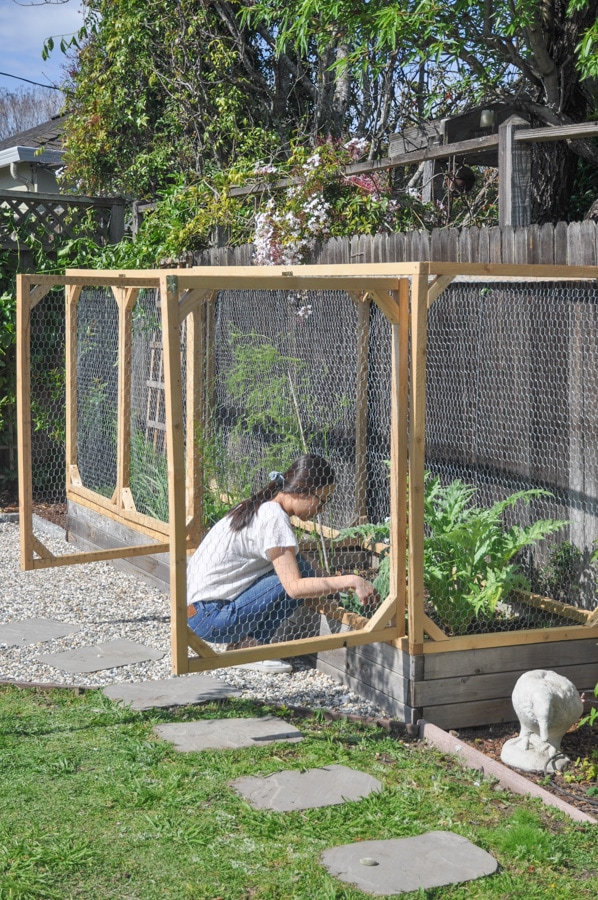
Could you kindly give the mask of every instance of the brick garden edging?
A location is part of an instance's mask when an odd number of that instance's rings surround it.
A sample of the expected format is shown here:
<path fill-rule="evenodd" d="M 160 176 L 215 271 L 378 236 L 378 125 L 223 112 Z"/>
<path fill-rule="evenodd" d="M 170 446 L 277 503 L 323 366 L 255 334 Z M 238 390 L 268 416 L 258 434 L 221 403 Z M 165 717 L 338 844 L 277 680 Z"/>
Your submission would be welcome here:
<path fill-rule="evenodd" d="M 423 720 L 418 720 L 419 737 L 441 751 L 452 755 L 465 766 L 481 771 L 485 778 L 489 775 L 496 778 L 501 786 L 515 793 L 539 798 L 547 805 L 555 807 L 570 816 L 573 820 L 598 824 L 598 820 L 545 790 L 539 785 L 499 762 L 490 758 L 461 740 L 436 726 Z"/>

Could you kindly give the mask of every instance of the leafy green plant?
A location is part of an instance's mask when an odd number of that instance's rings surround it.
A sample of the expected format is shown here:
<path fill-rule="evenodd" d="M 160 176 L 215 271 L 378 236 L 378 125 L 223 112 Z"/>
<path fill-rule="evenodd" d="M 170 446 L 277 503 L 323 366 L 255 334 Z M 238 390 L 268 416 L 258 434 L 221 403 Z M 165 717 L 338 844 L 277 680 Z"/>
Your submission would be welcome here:
<path fill-rule="evenodd" d="M 586 724 L 593 726 L 598 720 L 598 710 L 596 707 L 592 707 L 586 716 L 582 717 L 579 723 L 579 726 L 582 726 Z M 598 682 L 594 688 L 594 695 L 598 700 Z"/>
<path fill-rule="evenodd" d="M 285 469 L 298 454 L 306 450 L 310 433 L 316 426 L 310 421 L 304 421 L 310 412 L 309 376 L 305 362 L 299 358 L 284 355 L 265 337 L 254 332 L 247 334 L 233 332 L 231 338 L 233 363 L 224 377 L 227 392 L 236 405 L 236 420 L 232 430 L 234 440 L 241 450 L 237 464 L 243 485 L 252 485 L 256 479 L 273 468 Z M 263 447 L 256 462 L 239 462 L 245 458 L 242 448 L 247 437 L 264 437 Z"/>
<path fill-rule="evenodd" d="M 238 469 L 227 453 L 225 437 L 214 415 L 205 428 L 198 427 L 195 436 L 195 443 L 202 460 L 203 494 L 203 525 L 210 527 L 226 514 L 230 509 L 246 495 L 249 491 L 239 490 L 238 479 Z"/>
<path fill-rule="evenodd" d="M 532 589 L 536 592 L 561 602 L 572 603 L 579 595 L 580 589 L 579 580 L 583 559 L 582 551 L 569 541 L 564 541 L 551 551 L 547 561 L 532 577 Z"/>
<path fill-rule="evenodd" d="M 132 434 L 131 450 L 130 488 L 138 511 L 166 523 L 169 518 L 168 476 L 167 456 L 156 449 L 142 432 Z"/>
<path fill-rule="evenodd" d="M 494 617 L 498 603 L 516 589 L 529 590 L 529 582 L 515 558 L 523 548 L 534 544 L 562 528 L 567 523 L 557 520 L 537 520 L 525 528 L 515 524 L 508 528 L 504 526 L 504 513 L 519 503 L 529 504 L 533 499 L 547 495 L 546 491 L 535 489 L 517 492 L 485 509 L 472 504 L 478 489 L 457 479 L 446 487 L 442 487 L 439 478 L 426 478 L 425 507 L 426 538 L 424 548 L 424 580 L 426 591 L 442 622 L 455 634 L 464 634 L 474 621 L 489 620 Z"/>
<path fill-rule="evenodd" d="M 518 503 L 529 503 L 536 497 L 547 496 L 547 492 L 538 489 L 517 492 L 487 508 L 478 507 L 472 504 L 478 489 L 457 479 L 445 487 L 428 473 L 426 477 L 424 506 L 426 534 L 424 544 L 424 586 L 428 596 L 443 624 L 454 634 L 465 634 L 473 623 L 490 622 L 495 616 L 498 603 L 516 589 L 529 590 L 530 585 L 516 558 L 520 551 L 562 528 L 567 523 L 557 520 L 539 520 L 526 527 L 515 525 L 505 528 L 504 513 Z M 357 526 L 343 530 L 338 538 L 359 537 L 371 545 L 390 538 L 390 522 Z M 374 585 L 382 598 L 389 593 L 390 557 L 384 553 Z"/>

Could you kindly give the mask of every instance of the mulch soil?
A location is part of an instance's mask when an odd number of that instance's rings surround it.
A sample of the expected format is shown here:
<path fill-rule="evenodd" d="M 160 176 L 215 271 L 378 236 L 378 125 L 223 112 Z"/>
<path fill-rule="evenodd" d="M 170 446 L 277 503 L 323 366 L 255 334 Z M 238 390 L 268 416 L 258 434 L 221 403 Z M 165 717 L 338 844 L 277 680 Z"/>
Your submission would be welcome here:
<path fill-rule="evenodd" d="M 67 507 L 66 503 L 46 503 L 34 500 L 33 505 L 33 513 L 48 521 L 61 527 L 66 529 L 66 519 Z M 19 513 L 18 498 L 11 492 L 0 492 L 0 513 Z"/>
<path fill-rule="evenodd" d="M 565 734 L 561 743 L 561 751 L 572 761 L 566 772 L 546 775 L 542 773 L 517 772 L 574 807 L 598 819 L 598 727 L 586 725 L 579 728 L 573 728 Z M 500 754 L 502 747 L 507 740 L 518 736 L 519 728 L 517 724 L 509 723 L 460 729 L 451 732 L 462 741 L 474 747 L 488 757 L 501 762 Z"/>

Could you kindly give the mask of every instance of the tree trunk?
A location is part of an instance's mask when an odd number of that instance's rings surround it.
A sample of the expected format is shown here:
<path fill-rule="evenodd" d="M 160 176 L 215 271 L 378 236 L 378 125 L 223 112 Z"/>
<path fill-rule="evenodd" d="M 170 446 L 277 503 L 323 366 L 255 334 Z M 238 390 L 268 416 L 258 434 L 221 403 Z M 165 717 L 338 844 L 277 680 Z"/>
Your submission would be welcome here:
<path fill-rule="evenodd" d="M 568 217 L 570 199 L 579 159 L 577 155 L 570 150 L 566 143 L 560 142 L 533 143 L 531 169 L 531 221 L 538 224 L 543 224 L 551 222 L 566 221 Z"/>

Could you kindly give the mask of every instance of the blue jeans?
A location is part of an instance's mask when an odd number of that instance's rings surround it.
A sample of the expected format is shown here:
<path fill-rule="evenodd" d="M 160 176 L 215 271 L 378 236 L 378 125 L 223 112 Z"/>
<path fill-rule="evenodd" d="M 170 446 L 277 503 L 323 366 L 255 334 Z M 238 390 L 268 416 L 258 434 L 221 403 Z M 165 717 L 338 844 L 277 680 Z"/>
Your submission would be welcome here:
<path fill-rule="evenodd" d="M 260 643 L 269 643 L 277 630 L 302 602 L 302 598 L 292 598 L 287 595 L 277 575 L 273 571 L 261 577 L 232 601 L 211 601 L 195 602 L 196 614 L 188 619 L 188 625 L 200 638 L 215 643 L 225 643 L 238 641 L 251 636 Z M 297 560 L 302 577 L 313 577 L 315 573 L 311 565 L 302 557 L 298 555 Z"/>

